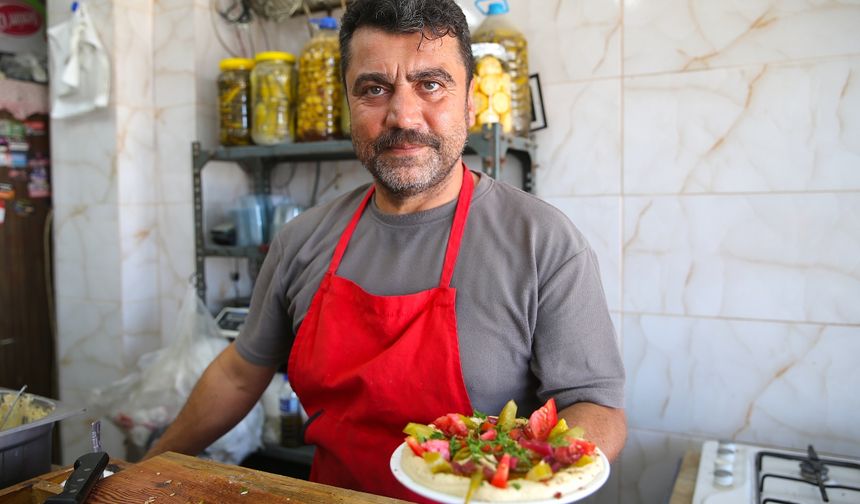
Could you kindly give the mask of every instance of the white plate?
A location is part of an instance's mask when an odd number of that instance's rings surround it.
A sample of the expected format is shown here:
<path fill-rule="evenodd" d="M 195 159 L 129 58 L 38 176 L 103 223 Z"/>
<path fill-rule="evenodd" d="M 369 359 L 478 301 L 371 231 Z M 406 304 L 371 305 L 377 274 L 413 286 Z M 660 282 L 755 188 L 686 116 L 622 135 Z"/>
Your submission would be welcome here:
<path fill-rule="evenodd" d="M 415 481 L 402 469 L 401 458 L 404 451 L 410 448 L 403 442 L 393 453 L 390 459 L 390 468 L 393 474 L 398 481 L 412 491 L 424 497 L 446 504 L 460 504 L 464 503 L 464 497 L 455 496 L 437 491 L 424 486 Z M 579 489 L 562 495 L 558 498 L 520 501 L 505 501 L 505 504 L 515 504 L 519 502 L 531 504 L 566 504 L 581 500 L 598 490 L 607 480 L 610 472 L 608 460 L 600 450 L 596 451 L 603 463 L 603 468 L 590 483 Z M 482 501 L 472 499 L 471 504 L 499 504 L 496 502 Z"/>

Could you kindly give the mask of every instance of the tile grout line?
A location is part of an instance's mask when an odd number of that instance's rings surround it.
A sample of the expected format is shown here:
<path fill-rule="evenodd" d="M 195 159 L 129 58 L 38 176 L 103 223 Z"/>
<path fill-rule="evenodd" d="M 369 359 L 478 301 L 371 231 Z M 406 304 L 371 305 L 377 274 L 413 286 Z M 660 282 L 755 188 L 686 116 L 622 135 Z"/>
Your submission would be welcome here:
<path fill-rule="evenodd" d="M 806 320 L 773 319 L 731 316 L 704 315 L 696 314 L 653 312 L 629 310 L 617 310 L 623 317 L 628 315 L 671 318 L 692 319 L 709 320 L 731 322 L 768 323 L 799 325 L 809 325 L 839 327 L 852 328 L 860 328 L 860 323 Z"/>

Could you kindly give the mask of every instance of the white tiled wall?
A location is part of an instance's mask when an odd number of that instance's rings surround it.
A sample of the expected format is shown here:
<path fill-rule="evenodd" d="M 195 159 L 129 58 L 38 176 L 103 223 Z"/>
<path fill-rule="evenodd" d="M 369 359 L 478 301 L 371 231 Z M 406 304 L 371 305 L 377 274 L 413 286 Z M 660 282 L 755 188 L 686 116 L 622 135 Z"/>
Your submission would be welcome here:
<path fill-rule="evenodd" d="M 860 456 L 860 426 L 856 395 L 860 380 L 860 182 L 860 1 L 753 0 L 744 2 L 705 0 L 510 0 L 514 24 L 527 34 L 532 72 L 540 74 L 549 128 L 538 132 L 538 194 L 563 210 L 588 237 L 599 256 L 604 284 L 628 370 L 629 443 L 605 490 L 589 502 L 648 504 L 666 500 L 681 455 L 710 437 L 798 447 L 813 441 L 821 450 Z M 195 139 L 214 146 L 216 61 L 227 54 L 217 36 L 237 47 L 234 33 L 214 28 L 209 2 L 135 0 L 122 10 L 105 0 L 88 2 L 115 63 L 114 98 L 110 110 L 52 124 L 56 218 L 56 266 L 63 395 L 82 401 L 91 386 L 121 377 L 136 356 L 169 340 L 193 262 L 190 143 Z M 246 190 L 246 182 L 230 168 L 206 170 L 207 206 L 216 212 Z M 266 37 L 243 41 L 256 47 L 298 52 L 308 36 L 300 20 L 268 28 Z M 367 178 L 354 163 L 341 163 L 323 175 L 323 187 L 339 174 L 323 200 Z M 67 460 L 83 449 L 84 422 L 65 426 Z M 305 178 L 289 186 L 297 200 L 311 187 Z M 213 278 L 215 292 L 230 292 L 230 283 Z M 52 24 L 66 15 L 52 2 Z M 273 185 L 280 190 L 287 175 L 279 174 Z"/>

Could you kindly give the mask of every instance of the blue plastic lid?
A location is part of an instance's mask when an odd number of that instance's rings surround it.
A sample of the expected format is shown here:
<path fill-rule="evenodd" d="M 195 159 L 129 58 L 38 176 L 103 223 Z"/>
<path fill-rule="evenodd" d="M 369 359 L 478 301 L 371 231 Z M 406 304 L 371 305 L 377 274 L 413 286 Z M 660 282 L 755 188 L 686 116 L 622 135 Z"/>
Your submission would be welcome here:
<path fill-rule="evenodd" d="M 338 28 L 337 20 L 332 17 L 319 17 L 321 18 L 312 19 L 311 22 L 316 24 L 322 29 L 337 30 Z"/>
<path fill-rule="evenodd" d="M 504 14 L 508 12 L 507 6 L 503 3 L 491 3 L 488 8 L 487 15 L 497 15 Z"/>

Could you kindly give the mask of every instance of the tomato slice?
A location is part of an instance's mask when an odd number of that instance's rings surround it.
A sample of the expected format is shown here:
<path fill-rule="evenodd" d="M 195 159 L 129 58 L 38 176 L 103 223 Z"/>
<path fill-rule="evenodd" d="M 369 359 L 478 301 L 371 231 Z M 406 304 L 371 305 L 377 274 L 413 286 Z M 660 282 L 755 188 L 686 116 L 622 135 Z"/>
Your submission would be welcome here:
<path fill-rule="evenodd" d="M 554 398 L 550 398 L 545 405 L 532 413 L 528 421 L 526 428 L 527 434 L 533 439 L 541 441 L 546 440 L 549 434 L 558 422 L 557 410 Z"/>
<path fill-rule="evenodd" d="M 469 432 L 468 428 L 459 414 L 451 413 L 440 417 L 433 421 L 434 426 L 448 436 L 467 436 Z"/>
<path fill-rule="evenodd" d="M 510 467 L 511 456 L 507 453 L 505 453 L 499 462 L 495 473 L 490 483 L 499 488 L 507 488 L 507 485 Z"/>
<path fill-rule="evenodd" d="M 416 456 L 422 457 L 426 450 L 418 443 L 417 439 L 411 436 L 407 436 L 405 440 L 407 444 L 411 449 Z"/>

